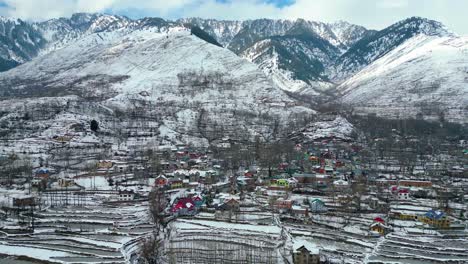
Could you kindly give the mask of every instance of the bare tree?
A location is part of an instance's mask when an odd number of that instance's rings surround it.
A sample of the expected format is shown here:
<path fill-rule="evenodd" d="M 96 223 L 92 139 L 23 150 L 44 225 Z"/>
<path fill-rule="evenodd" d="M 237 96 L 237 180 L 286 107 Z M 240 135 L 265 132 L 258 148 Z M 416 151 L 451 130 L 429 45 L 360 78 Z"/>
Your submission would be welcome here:
<path fill-rule="evenodd" d="M 141 246 L 140 253 L 140 257 L 138 263 L 145 264 L 157 264 L 161 263 L 162 256 L 163 256 L 162 252 L 163 246 L 162 239 L 158 238 L 159 237 L 154 234 L 153 235 L 149 237 L 144 240 Z"/>
<path fill-rule="evenodd" d="M 277 167 L 282 160 L 281 158 L 282 154 L 281 149 L 278 144 L 274 144 L 272 143 L 268 144 L 264 143 L 256 143 L 259 145 L 256 147 L 257 151 L 257 157 L 259 162 L 262 167 L 267 169 L 268 171 L 268 177 L 272 178 L 273 170 L 276 166 Z"/>
<path fill-rule="evenodd" d="M 156 233 L 156 235 L 159 235 L 161 228 L 164 224 L 164 218 L 165 216 L 164 211 L 167 205 L 167 200 L 163 189 L 159 188 L 155 188 L 150 192 L 149 197 L 149 208 L 151 219 L 155 225 Z"/>
<path fill-rule="evenodd" d="M 361 207 L 362 197 L 367 191 L 367 186 L 366 188 L 365 180 L 363 175 L 358 175 L 357 180 L 356 180 L 352 183 L 351 188 L 353 196 L 354 204 L 356 207 L 356 211 L 359 213 L 361 211 Z"/>

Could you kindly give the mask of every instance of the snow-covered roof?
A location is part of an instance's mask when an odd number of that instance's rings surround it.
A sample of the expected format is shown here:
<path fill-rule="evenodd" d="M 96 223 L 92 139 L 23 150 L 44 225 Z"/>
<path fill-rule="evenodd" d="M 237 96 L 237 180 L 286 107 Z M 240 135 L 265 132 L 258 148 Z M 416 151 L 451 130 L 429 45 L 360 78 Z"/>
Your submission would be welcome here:
<path fill-rule="evenodd" d="M 340 180 L 334 181 L 334 185 L 349 185 L 349 183 L 348 182 L 341 179 Z"/>
<path fill-rule="evenodd" d="M 295 253 L 298 252 L 299 249 L 303 247 L 311 253 L 309 254 L 318 255 L 319 253 L 319 248 L 314 244 L 308 241 L 300 239 L 301 240 L 293 240 L 293 250 Z"/>

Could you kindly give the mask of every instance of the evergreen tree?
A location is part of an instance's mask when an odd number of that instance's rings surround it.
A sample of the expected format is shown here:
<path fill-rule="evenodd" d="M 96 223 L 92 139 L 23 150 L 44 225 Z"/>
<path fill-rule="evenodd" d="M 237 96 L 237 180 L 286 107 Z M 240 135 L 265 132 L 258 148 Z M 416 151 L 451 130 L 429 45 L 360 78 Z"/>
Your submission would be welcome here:
<path fill-rule="evenodd" d="M 90 123 L 90 129 L 95 132 L 99 129 L 99 125 L 97 121 L 96 120 L 92 120 Z"/>

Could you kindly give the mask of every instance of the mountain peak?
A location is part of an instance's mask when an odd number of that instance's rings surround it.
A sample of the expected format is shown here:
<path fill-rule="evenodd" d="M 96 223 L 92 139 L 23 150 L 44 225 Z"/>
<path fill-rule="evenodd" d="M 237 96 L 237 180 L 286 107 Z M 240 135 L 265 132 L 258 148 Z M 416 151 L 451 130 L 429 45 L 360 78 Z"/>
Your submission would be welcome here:
<path fill-rule="evenodd" d="M 414 16 L 400 21 L 387 28 L 390 29 L 397 29 L 402 30 L 406 29 L 411 30 L 418 34 L 422 34 L 430 36 L 440 36 L 455 35 L 449 31 L 447 27 L 439 21 L 433 20 L 426 18 Z"/>
<path fill-rule="evenodd" d="M 8 17 L 0 16 L 0 22 L 3 23 L 13 23 L 18 24 L 22 22 L 22 20 L 18 18 Z"/>

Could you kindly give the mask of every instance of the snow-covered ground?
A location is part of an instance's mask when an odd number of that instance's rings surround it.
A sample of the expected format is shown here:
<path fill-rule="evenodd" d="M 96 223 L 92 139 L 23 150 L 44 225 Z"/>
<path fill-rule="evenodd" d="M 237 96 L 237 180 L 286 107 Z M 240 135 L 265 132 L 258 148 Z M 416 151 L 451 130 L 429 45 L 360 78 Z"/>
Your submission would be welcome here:
<path fill-rule="evenodd" d="M 108 206 L 100 204 L 96 206 L 51 208 L 36 213 L 35 229 L 33 234 L 25 235 L 15 234 L 11 226 L 9 233 L 1 232 L 0 254 L 21 256 L 58 263 L 129 263 L 132 254 L 138 249 L 134 244 L 147 234 L 152 232 L 153 228 L 149 223 L 147 213 L 147 204 L 135 205 L 130 205 L 121 204 L 117 206 Z"/>
<path fill-rule="evenodd" d="M 20 98 L 13 96 L 2 101 L 0 111 L 5 112 L 0 121 L 6 123 L 23 117 L 22 126 L 29 128 L 27 133 L 16 133 L 17 138 L 37 137 L 49 139 L 55 136 L 73 135 L 69 144 L 78 147 L 84 144 L 90 145 L 105 142 L 116 144 L 127 143 L 128 135 L 142 137 L 142 142 L 131 142 L 144 147 L 147 143 L 145 139 L 167 141 L 171 143 L 189 142 L 196 146 L 205 146 L 212 140 L 217 138 L 216 130 L 221 128 L 232 137 L 244 137 L 251 140 L 256 134 L 266 138 L 272 137 L 274 124 L 278 124 L 280 129 L 285 129 L 290 120 L 302 120 L 304 116 L 314 115 L 315 111 L 291 99 L 253 64 L 229 51 L 201 40 L 182 27 L 148 28 L 137 30 L 120 30 L 90 34 L 7 72 L 0 73 L 0 83 L 16 82 L 8 86 L 12 94 L 22 94 Z M 92 119 L 98 120 L 100 132 L 109 133 L 109 138 L 95 137 L 89 130 L 89 124 Z M 14 133 L 16 123 L 12 123 L 9 133 Z M 75 131 L 82 126 L 87 133 Z M 38 91 L 34 85 L 42 85 Z M 44 111 L 51 108 L 56 111 Z"/>
<path fill-rule="evenodd" d="M 468 38 L 451 36 L 443 37 L 417 35 L 365 68 L 354 76 L 343 83 L 336 89 L 343 95 L 342 99 L 343 103 L 352 105 L 358 113 L 376 113 L 380 116 L 395 118 L 416 118 L 418 114 L 424 119 L 436 119 L 443 115 L 446 120 L 464 123 L 468 123 L 468 114 L 466 107 L 468 100 L 467 72 L 468 66 Z"/>
<path fill-rule="evenodd" d="M 303 129 L 297 132 L 293 133 L 292 137 L 301 139 L 302 141 L 306 142 L 324 138 L 335 138 L 343 140 L 350 140 L 354 130 L 354 126 L 341 116 L 338 116 L 332 120 L 324 121 L 319 121 L 311 123 Z"/>

